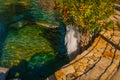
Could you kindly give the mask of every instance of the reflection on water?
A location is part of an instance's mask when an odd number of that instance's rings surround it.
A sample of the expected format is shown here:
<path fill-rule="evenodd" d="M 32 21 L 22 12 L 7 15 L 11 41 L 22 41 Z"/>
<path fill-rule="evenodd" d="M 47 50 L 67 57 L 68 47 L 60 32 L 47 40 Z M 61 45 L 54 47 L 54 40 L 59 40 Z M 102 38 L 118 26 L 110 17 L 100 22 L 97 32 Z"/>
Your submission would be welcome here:
<path fill-rule="evenodd" d="M 64 64 L 68 62 L 66 55 L 63 54 L 66 53 L 66 49 L 64 43 L 64 38 L 65 34 L 60 34 L 65 32 L 66 31 L 60 28 L 58 29 L 52 29 L 46 28 L 41 26 L 33 25 L 35 21 L 40 21 L 48 23 L 49 21 L 50 23 L 52 22 L 56 23 L 52 12 L 51 14 L 49 13 L 48 15 L 48 12 L 41 10 L 41 9 L 36 3 L 34 0 L 22 0 L 18 1 L 14 0 L 0 0 L 0 54 L 1 52 L 0 59 L 0 66 L 10 68 L 10 70 L 7 77 L 7 80 L 18 78 L 19 78 L 22 80 L 43 80 L 47 77 L 53 74 L 56 70 L 60 69 Z M 32 1 L 32 6 L 29 6 L 28 1 Z M 62 53 L 62 57 L 61 55 Z"/>

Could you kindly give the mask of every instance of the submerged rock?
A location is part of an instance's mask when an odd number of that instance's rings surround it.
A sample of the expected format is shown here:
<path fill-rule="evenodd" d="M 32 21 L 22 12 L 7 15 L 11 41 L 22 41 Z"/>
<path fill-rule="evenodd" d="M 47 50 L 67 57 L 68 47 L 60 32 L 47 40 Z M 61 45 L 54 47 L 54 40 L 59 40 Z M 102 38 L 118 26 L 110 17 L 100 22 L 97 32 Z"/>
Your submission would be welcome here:
<path fill-rule="evenodd" d="M 37 26 L 26 26 L 16 31 L 13 29 L 14 30 L 10 30 L 9 29 L 8 34 L 5 41 L 4 42 L 3 48 L 2 49 L 1 64 L 3 66 L 7 67 L 11 67 L 11 66 L 19 64 L 21 60 L 27 60 L 27 61 L 31 60 L 33 56 L 34 56 L 38 53 L 39 53 L 43 52 L 42 53 L 40 56 L 39 54 L 40 58 L 43 57 L 45 57 L 45 58 L 46 59 L 41 59 L 44 60 L 43 62 L 47 62 L 45 61 L 50 59 L 48 59 L 50 57 L 46 56 L 48 55 L 52 56 L 52 59 L 54 55 L 55 56 L 54 50 L 51 46 L 50 42 L 43 36 L 45 29 L 42 28 Z M 48 37 L 47 35 L 46 37 Z M 47 54 L 44 54 L 45 53 Z M 46 57 L 48 57 L 48 58 L 47 58 Z"/>

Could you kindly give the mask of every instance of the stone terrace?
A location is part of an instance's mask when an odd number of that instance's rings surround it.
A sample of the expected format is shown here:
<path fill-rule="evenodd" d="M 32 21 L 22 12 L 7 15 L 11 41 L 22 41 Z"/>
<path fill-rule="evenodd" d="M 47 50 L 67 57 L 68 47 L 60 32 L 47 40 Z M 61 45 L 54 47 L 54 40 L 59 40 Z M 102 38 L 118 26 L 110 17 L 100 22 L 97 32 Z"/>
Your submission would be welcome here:
<path fill-rule="evenodd" d="M 119 78 L 120 72 L 120 26 L 116 26 L 116 25 L 111 29 L 106 31 L 102 31 L 99 35 L 95 40 L 91 47 L 90 47 L 82 53 L 79 55 L 72 61 L 68 64 L 64 66 L 59 70 L 56 73 L 55 71 L 55 76 L 57 80 L 120 80 Z M 120 13 L 119 11 L 120 5 L 116 4 L 116 11 L 115 9 L 116 14 L 110 17 L 111 20 L 119 22 L 120 20 Z"/>

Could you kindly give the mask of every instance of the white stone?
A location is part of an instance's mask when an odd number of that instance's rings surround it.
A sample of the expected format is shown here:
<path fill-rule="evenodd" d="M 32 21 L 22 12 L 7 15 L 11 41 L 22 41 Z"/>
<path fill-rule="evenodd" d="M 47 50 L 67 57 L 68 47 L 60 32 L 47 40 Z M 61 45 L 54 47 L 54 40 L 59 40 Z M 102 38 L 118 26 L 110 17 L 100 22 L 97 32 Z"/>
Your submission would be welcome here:
<path fill-rule="evenodd" d="M 79 44 L 80 40 L 80 36 L 78 28 L 72 25 L 68 25 L 66 28 L 65 42 L 65 44 L 67 48 L 67 53 L 70 59 L 73 59 L 74 57 L 77 53 L 80 47 L 77 47 L 81 45 Z"/>

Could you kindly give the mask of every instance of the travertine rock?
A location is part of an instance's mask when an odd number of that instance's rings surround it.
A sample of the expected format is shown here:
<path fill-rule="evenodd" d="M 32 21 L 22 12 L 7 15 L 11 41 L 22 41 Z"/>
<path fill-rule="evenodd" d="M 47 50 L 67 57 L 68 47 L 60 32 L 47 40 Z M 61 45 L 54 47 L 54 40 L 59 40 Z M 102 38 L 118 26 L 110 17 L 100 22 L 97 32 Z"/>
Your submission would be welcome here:
<path fill-rule="evenodd" d="M 119 46 L 118 46 L 117 45 L 115 46 L 114 43 L 118 43 L 120 39 L 120 37 L 117 37 L 116 40 L 111 44 L 111 42 L 109 42 L 111 39 L 114 39 L 114 37 L 111 38 L 110 40 L 109 37 L 106 37 L 107 36 L 107 34 L 105 36 L 103 35 L 102 36 L 104 36 L 106 39 L 105 39 L 102 37 L 100 36 L 98 38 L 95 39 L 94 43 L 92 45 L 90 48 L 87 49 L 86 51 L 84 51 L 83 53 L 77 56 L 74 60 L 70 62 L 67 67 L 69 66 L 72 66 L 73 68 L 68 68 L 68 71 L 67 68 L 63 67 L 63 68 L 56 72 L 56 74 L 60 73 L 62 76 L 58 76 L 56 75 L 57 78 L 57 80 L 110 80 L 111 79 L 111 80 L 118 80 L 116 79 L 116 76 L 118 76 L 119 72 L 116 70 L 119 65 L 119 61 L 120 61 L 120 50 L 119 50 Z M 110 34 L 113 34 L 111 30 L 110 31 L 109 33 L 108 36 L 110 36 Z M 71 70 L 76 70 L 71 72 Z M 108 39 L 109 41 L 105 40 Z M 64 73 L 67 72 L 67 74 Z M 116 48 L 116 46 L 118 47 Z M 70 74 L 68 74 L 69 72 Z M 112 45 L 112 44 L 114 44 Z M 61 72 L 63 72 L 61 73 Z M 115 32 L 115 31 L 114 31 Z M 117 71 L 117 72 L 116 71 Z"/>
<path fill-rule="evenodd" d="M 79 55 L 72 61 L 67 65 L 69 66 L 73 66 L 74 69 L 70 69 L 73 70 L 75 70 L 72 74 L 69 67 L 68 70 L 66 70 L 67 68 L 64 67 L 56 72 L 57 75 L 59 73 L 63 76 L 56 75 L 57 79 L 58 80 L 120 80 L 119 78 L 120 74 L 120 70 L 119 66 L 120 62 L 120 29 L 118 27 L 114 26 L 113 29 L 107 30 L 106 33 L 104 29 L 100 34 L 100 36 L 96 38 L 93 44 L 89 48 Z M 66 75 L 64 72 L 63 74 L 64 70 L 64 68 L 67 73 L 71 73 Z M 113 18 L 113 17 L 111 17 L 112 20 L 117 21 L 119 21 L 114 19 Z"/>

